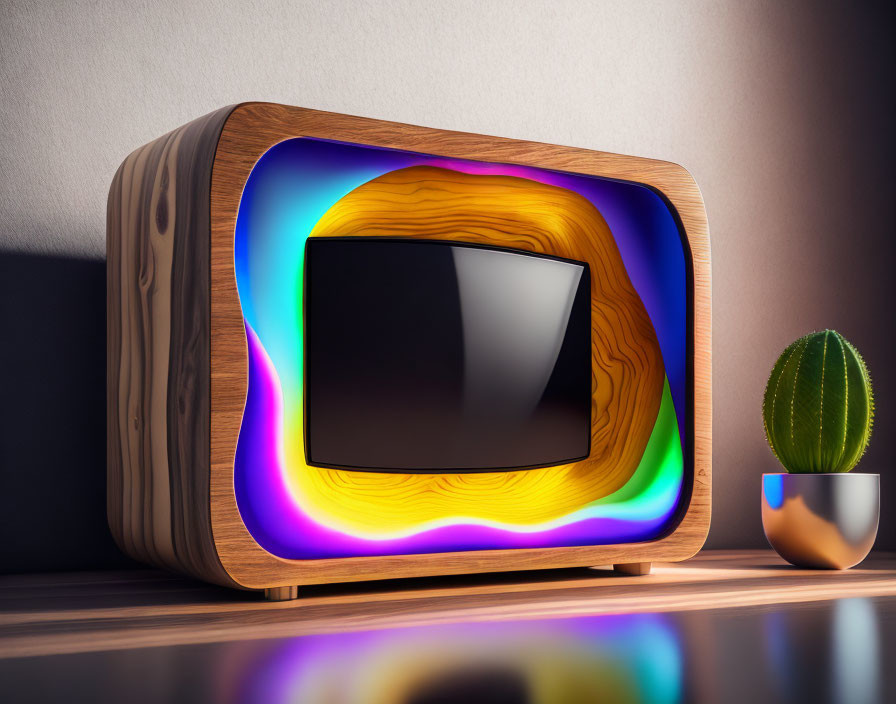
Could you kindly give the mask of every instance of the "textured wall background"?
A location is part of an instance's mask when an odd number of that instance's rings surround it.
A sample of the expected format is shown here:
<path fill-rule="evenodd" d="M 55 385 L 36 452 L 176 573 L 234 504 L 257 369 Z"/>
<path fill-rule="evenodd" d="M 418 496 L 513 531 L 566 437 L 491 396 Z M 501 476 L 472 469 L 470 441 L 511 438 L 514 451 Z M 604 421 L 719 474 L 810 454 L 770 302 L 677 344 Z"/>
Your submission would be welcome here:
<path fill-rule="evenodd" d="M 879 547 L 896 548 L 896 490 L 893 351 L 894 251 L 894 27 L 881 5 L 858 8 L 809 2 L 403 2 L 177 2 L 3 2 L 0 21 L 0 372 L 0 571 L 123 565 L 104 524 L 104 218 L 107 187 L 118 164 L 132 149 L 216 107 L 254 98 L 399 121 L 667 159 L 687 166 L 703 189 L 713 238 L 715 394 L 714 513 L 710 547 L 763 547 L 758 498 L 760 472 L 776 470 L 764 441 L 759 410 L 765 379 L 775 358 L 790 340 L 814 328 L 836 327 L 861 349 L 870 365 L 878 396 L 877 430 L 861 470 L 883 473 L 884 504 Z"/>

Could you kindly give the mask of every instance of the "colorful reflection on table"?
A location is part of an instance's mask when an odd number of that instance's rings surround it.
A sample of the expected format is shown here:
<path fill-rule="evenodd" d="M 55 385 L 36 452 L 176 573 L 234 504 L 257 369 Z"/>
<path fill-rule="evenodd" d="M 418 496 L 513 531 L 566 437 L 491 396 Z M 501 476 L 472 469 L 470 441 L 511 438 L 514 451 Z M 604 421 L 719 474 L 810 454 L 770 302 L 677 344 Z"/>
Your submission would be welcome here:
<path fill-rule="evenodd" d="M 789 701 L 828 701 L 861 704 L 885 701 L 882 696 L 879 618 L 874 602 L 866 598 L 848 598 L 825 603 L 830 615 L 827 621 L 820 621 L 813 612 L 802 610 L 777 610 L 764 616 L 764 648 L 768 669 L 774 674 L 775 694 Z M 823 675 L 809 679 L 805 674 L 814 670 Z M 819 656 L 819 645 L 827 651 Z"/>
<path fill-rule="evenodd" d="M 600 702 L 767 704 L 782 702 L 849 704 L 896 702 L 896 628 L 896 597 L 877 597 L 712 609 L 654 614 L 586 616 L 532 620 L 399 626 L 413 618 L 426 618 L 411 598 L 385 624 L 382 617 L 367 631 L 259 639 L 256 625 L 241 639 L 95 651 L 71 653 L 0 659 L 0 677 L 5 702 L 77 701 L 152 704 L 159 702 L 234 704 L 434 704 L 441 702 L 468 704 L 572 704 Z M 281 634 L 292 618 L 297 632 L 338 628 L 340 624 L 311 603 L 270 610 L 270 626 Z M 506 617 L 515 615 L 511 595 L 508 599 Z M 175 638 L 184 635 L 184 628 L 173 628 Z M 353 610 L 349 604 L 342 617 L 351 617 Z M 460 615 L 441 612 L 439 619 Z"/>
<path fill-rule="evenodd" d="M 513 702 L 537 704 L 607 701 L 671 704 L 682 700 L 682 659 L 679 639 L 670 619 L 659 613 L 529 621 L 466 623 L 299 637 L 255 648 L 252 656 L 243 661 L 242 673 L 226 694 L 232 701 L 280 703 L 307 702 L 393 704 L 426 704 L 432 702 Z"/>

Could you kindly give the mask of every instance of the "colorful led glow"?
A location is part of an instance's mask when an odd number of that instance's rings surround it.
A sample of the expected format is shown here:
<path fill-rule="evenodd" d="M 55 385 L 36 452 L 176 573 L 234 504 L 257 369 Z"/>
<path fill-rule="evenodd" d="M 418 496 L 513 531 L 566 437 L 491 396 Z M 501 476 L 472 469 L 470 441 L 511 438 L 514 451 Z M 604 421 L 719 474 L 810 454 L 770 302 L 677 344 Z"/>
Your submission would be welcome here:
<path fill-rule="evenodd" d="M 242 518 L 253 537 L 270 553 L 291 559 L 422 553 L 496 548 L 602 544 L 646 540 L 659 536 L 678 506 L 683 480 L 683 437 L 686 378 L 686 280 L 684 256 L 678 230 L 668 209 L 657 195 L 641 186 L 526 167 L 455 160 L 311 139 L 293 139 L 276 145 L 257 162 L 243 192 L 235 234 L 235 272 L 247 331 L 249 358 L 249 387 L 234 467 L 235 492 Z M 331 205 L 358 186 L 387 172 L 413 165 L 428 165 L 476 174 L 505 174 L 577 191 L 597 206 L 613 233 L 630 278 L 654 325 L 668 376 L 654 429 L 635 474 L 622 489 L 559 515 L 547 516 L 526 508 L 526 495 L 521 496 L 518 515 L 489 509 L 489 473 L 464 476 L 482 484 L 475 498 L 480 507 L 471 512 L 470 501 L 456 503 L 462 510 L 451 511 L 451 488 L 438 510 L 418 511 L 411 518 L 370 499 L 371 482 L 401 491 L 404 483 L 427 481 L 449 486 L 456 475 L 432 476 L 341 472 L 306 466 L 303 447 L 302 282 L 304 243 L 309 233 Z M 326 472 L 327 482 L 313 481 Z"/>

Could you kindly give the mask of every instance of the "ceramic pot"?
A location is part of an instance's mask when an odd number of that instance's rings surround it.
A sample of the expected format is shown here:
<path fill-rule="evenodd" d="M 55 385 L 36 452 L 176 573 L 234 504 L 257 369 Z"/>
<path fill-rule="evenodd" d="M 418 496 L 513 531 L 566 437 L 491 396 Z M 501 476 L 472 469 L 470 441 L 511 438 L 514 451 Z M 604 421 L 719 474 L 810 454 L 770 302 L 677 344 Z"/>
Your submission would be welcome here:
<path fill-rule="evenodd" d="M 763 528 L 768 541 L 781 557 L 794 565 L 812 568 L 846 569 L 859 563 L 867 556 L 876 538 L 879 518 L 879 474 L 846 473 L 780 474 L 763 474 L 761 498 Z"/>

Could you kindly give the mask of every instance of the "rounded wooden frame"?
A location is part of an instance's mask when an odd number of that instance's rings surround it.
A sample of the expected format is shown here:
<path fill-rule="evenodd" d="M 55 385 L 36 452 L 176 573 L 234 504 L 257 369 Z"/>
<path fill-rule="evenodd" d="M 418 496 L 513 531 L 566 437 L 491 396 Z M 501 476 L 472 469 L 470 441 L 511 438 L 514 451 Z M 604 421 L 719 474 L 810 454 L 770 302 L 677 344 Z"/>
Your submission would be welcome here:
<path fill-rule="evenodd" d="M 308 584 L 463 573 L 682 560 L 694 555 L 704 543 L 709 527 L 711 499 L 711 337 L 710 258 L 708 226 L 701 194 L 691 175 L 677 164 L 587 150 L 434 129 L 265 103 L 246 103 L 233 108 L 225 118 L 217 143 L 211 175 L 210 207 L 209 298 L 210 311 L 209 504 L 212 541 L 220 564 L 233 586 L 258 589 Z M 392 556 L 294 560 L 281 559 L 262 549 L 247 531 L 240 517 L 233 488 L 233 462 L 247 388 L 247 348 L 234 271 L 233 234 L 242 190 L 255 163 L 272 145 L 294 137 L 314 137 L 419 152 L 453 158 L 499 162 L 572 172 L 644 184 L 660 194 L 678 217 L 690 249 L 693 276 L 692 321 L 693 482 L 687 507 L 677 527 L 668 535 L 655 541 L 615 545 L 481 551 Z"/>

